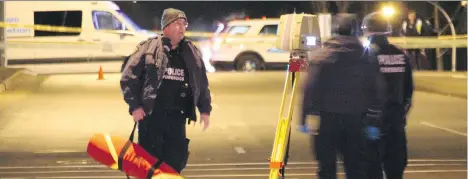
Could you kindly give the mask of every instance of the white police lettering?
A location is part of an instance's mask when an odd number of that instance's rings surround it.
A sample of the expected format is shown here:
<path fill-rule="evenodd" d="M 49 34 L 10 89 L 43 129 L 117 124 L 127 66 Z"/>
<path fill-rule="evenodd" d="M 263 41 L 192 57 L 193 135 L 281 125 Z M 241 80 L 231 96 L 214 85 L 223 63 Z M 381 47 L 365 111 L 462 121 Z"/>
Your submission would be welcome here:
<path fill-rule="evenodd" d="M 405 64 L 405 60 L 404 55 L 400 54 L 398 55 L 380 55 L 378 56 L 379 62 L 380 64 L 387 65 L 398 65 Z"/>
<path fill-rule="evenodd" d="M 167 68 L 166 73 L 163 77 L 163 79 L 172 80 L 180 81 L 184 81 L 184 69 L 174 68 Z"/>
<path fill-rule="evenodd" d="M 380 55 L 378 56 L 379 64 L 383 66 L 385 66 L 380 68 L 381 72 L 386 73 L 398 73 L 405 72 L 405 67 L 401 65 L 405 65 L 406 64 L 404 55 L 403 54 L 399 54 L 397 55 Z M 398 66 L 393 66 L 393 65 L 397 65 Z"/>
<path fill-rule="evenodd" d="M 405 72 L 405 67 L 381 67 L 380 70 L 381 72 L 386 73 L 398 73 Z"/>

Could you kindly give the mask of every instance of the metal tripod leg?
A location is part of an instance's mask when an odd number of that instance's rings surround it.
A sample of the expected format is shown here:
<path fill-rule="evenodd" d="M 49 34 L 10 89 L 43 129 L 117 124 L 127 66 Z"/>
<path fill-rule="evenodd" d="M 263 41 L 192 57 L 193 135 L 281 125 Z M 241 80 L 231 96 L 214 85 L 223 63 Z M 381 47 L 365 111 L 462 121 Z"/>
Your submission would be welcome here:
<path fill-rule="evenodd" d="M 288 68 L 288 72 L 285 84 L 281 106 L 280 111 L 280 119 L 278 122 L 272 154 L 270 158 L 270 179 L 278 179 L 280 176 L 285 177 L 285 169 L 289 156 L 290 137 L 291 131 L 291 124 L 294 108 L 296 94 L 298 90 L 297 86 L 297 82 L 300 76 L 299 70 L 300 70 L 305 62 L 305 59 L 291 59 Z M 290 89 L 290 82 L 292 83 L 291 88 L 292 88 L 291 101 L 290 99 L 287 115 L 285 118 L 283 115 L 284 109 L 284 105 L 287 94 Z"/>

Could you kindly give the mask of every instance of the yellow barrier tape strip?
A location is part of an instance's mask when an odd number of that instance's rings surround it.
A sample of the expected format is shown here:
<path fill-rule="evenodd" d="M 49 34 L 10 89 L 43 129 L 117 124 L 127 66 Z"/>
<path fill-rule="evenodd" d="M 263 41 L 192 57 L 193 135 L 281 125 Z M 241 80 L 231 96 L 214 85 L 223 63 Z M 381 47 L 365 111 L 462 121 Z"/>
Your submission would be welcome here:
<path fill-rule="evenodd" d="M 0 27 L 5 27 L 5 28 L 9 27 L 14 28 L 25 28 L 43 31 L 56 32 L 72 32 L 79 33 L 83 31 L 82 28 L 73 27 L 59 26 L 42 25 L 24 24 L 20 24 L 10 23 L 0 22 Z M 221 36 L 228 35 L 225 33 L 220 33 L 216 34 L 211 32 L 202 32 L 186 31 L 186 36 L 193 37 L 206 37 Z M 436 38 L 441 39 L 453 39 L 453 35 L 447 35 L 443 36 L 439 36 Z M 464 38 L 468 38 L 468 34 L 461 34 L 454 37 L 457 39 Z M 119 33 L 123 31 L 121 30 L 98 30 L 101 31 L 115 33 Z M 159 34 L 163 33 L 160 31 L 151 31 Z M 432 37 L 416 37 L 417 38 L 434 38 Z M 405 38 L 403 37 L 391 37 L 394 38 Z M 415 37 L 411 37 L 411 38 L 415 38 Z"/>
<path fill-rule="evenodd" d="M 82 31 L 82 29 L 80 28 L 68 27 L 62 26 L 58 26 L 40 25 L 20 24 L 16 24 L 10 23 L 0 22 L 0 27 L 16 27 L 27 28 L 37 30 L 45 31 L 60 32 L 76 32 L 78 33 Z"/>
<path fill-rule="evenodd" d="M 99 44 L 101 43 L 91 42 L 84 42 L 86 41 L 80 42 L 71 42 L 55 41 L 23 41 L 11 40 L 7 40 L 7 43 L 10 44 Z"/>

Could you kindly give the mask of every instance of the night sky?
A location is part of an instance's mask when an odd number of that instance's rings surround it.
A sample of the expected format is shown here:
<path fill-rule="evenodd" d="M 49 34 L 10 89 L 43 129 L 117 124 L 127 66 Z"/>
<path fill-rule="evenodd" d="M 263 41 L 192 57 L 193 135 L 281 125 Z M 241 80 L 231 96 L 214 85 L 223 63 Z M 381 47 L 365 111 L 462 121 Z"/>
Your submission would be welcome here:
<path fill-rule="evenodd" d="M 183 10 L 187 15 L 189 19 L 189 30 L 200 31 L 212 31 L 215 29 L 216 21 L 222 19 L 232 13 L 244 13 L 251 18 L 260 18 L 263 16 L 278 18 L 281 14 L 288 13 L 292 13 L 295 9 L 297 13 L 316 13 L 313 3 L 318 3 L 314 1 L 224 1 L 142 1 L 135 3 L 128 1 L 116 1 L 123 11 L 129 15 L 138 25 L 145 29 L 159 29 L 160 25 L 160 17 L 164 9 L 171 7 Z M 394 23 L 399 24 L 402 19 L 406 17 L 407 8 L 415 9 L 419 16 L 426 18 L 430 20 L 433 18 L 433 6 L 426 2 L 420 1 L 414 1 L 410 2 L 393 2 L 393 6 L 400 12 Z M 385 1 L 372 2 L 364 1 L 362 2 L 351 2 L 348 12 L 357 14 L 361 17 L 368 13 L 378 10 Z M 459 1 L 453 1 L 451 2 L 439 2 L 451 17 L 455 13 L 460 3 Z M 329 1 L 329 12 L 336 13 L 338 9 L 333 1 Z M 443 26 L 446 22 L 441 15 L 440 21 Z M 466 34 L 466 22 L 463 28 Z"/>

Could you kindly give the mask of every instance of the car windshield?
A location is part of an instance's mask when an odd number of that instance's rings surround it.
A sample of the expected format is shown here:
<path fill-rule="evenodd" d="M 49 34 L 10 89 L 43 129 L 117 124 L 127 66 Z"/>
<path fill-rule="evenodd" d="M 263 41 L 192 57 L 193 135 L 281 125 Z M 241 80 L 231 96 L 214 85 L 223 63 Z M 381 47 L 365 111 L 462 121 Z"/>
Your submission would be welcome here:
<path fill-rule="evenodd" d="M 139 31 L 142 30 L 138 25 L 131 20 L 132 19 L 128 17 L 125 13 L 120 10 L 116 11 L 124 18 L 127 23 L 135 29 L 135 31 Z"/>
<path fill-rule="evenodd" d="M 249 30 L 250 26 L 232 26 L 227 29 L 229 29 L 228 32 L 229 35 L 244 35 Z"/>

